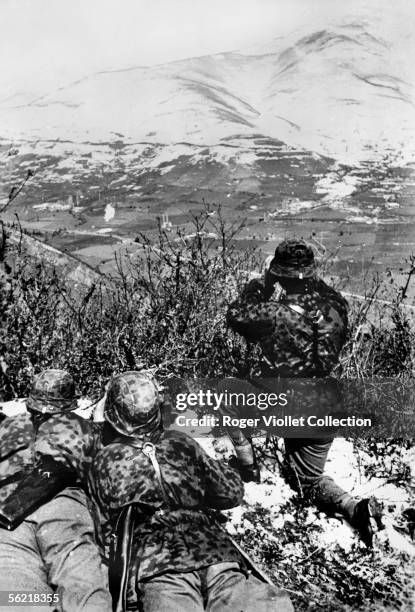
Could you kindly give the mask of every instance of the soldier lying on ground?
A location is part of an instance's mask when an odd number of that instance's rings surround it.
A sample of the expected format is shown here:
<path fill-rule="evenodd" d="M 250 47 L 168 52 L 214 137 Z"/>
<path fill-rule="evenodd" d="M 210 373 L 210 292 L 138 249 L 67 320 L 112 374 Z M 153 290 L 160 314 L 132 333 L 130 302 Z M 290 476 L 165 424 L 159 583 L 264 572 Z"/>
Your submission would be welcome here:
<path fill-rule="evenodd" d="M 278 246 L 263 281 L 254 279 L 245 286 L 239 299 L 230 305 L 227 316 L 230 327 L 245 338 L 248 343 L 256 343 L 261 348 L 262 360 L 260 376 L 273 379 L 288 378 L 319 378 L 328 377 L 338 361 L 340 352 L 346 340 L 348 320 L 348 304 L 341 295 L 317 276 L 313 250 L 302 240 L 288 240 Z M 285 439 L 285 445 L 287 466 L 298 489 L 328 513 L 341 513 L 359 533 L 366 545 L 371 546 L 373 537 L 372 512 L 380 525 L 379 506 L 374 498 L 360 500 L 345 492 L 329 477 L 323 474 L 326 460 L 334 435 L 329 435 L 318 439 Z M 238 428 L 229 432 L 234 443 L 243 479 L 258 481 L 259 475 L 251 444 Z M 248 393 L 253 390 L 251 384 L 244 380 L 231 379 L 223 383 L 226 388 Z M 280 295 L 274 298 L 275 284 L 279 287 Z"/>
<path fill-rule="evenodd" d="M 113 430 L 113 440 L 96 455 L 90 474 L 91 488 L 103 515 L 112 523 L 116 543 L 110 564 L 112 588 L 117 610 L 138 609 L 148 612 L 197 612 L 204 610 L 215 612 L 272 611 L 288 612 L 293 610 L 286 593 L 247 574 L 243 558 L 225 531 L 211 515 L 209 509 L 223 510 L 238 505 L 243 498 L 243 484 L 238 473 L 226 463 L 211 459 L 194 439 L 181 432 L 163 429 L 160 407 L 161 401 L 157 385 L 149 373 L 132 371 L 116 376 L 109 385 L 103 414 Z"/>
<path fill-rule="evenodd" d="M 60 370 L 45 370 L 36 377 L 26 404 L 27 412 L 5 419 L 0 425 L 0 553 L 0 591 L 26 591 L 41 594 L 40 602 L 62 601 L 56 608 L 65 612 L 88 611 L 110 612 L 111 604 L 107 576 L 95 540 L 95 531 L 88 500 L 82 488 L 86 478 L 86 472 L 95 449 L 96 439 L 92 425 L 72 412 L 77 406 L 73 379 L 67 372 Z M 39 607 L 36 601 L 36 610 L 52 610 L 49 606 Z M 18 609 L 33 610 L 32 606 Z"/>

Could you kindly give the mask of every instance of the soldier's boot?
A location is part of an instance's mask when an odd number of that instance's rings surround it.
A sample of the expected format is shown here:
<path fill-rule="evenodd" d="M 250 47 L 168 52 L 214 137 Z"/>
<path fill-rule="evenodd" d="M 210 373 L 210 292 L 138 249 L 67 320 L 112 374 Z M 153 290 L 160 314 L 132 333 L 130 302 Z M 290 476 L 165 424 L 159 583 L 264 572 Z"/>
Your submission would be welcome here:
<path fill-rule="evenodd" d="M 238 440 L 238 444 L 234 442 L 234 446 L 236 454 L 236 457 L 232 457 L 229 462 L 232 467 L 236 468 L 239 472 L 243 481 L 246 482 L 253 482 L 260 483 L 260 471 L 252 443 L 243 436 L 243 440 Z"/>
<path fill-rule="evenodd" d="M 412 540 L 414 540 L 415 538 L 415 509 L 413 508 L 408 508 L 404 510 L 403 509 L 402 515 L 403 519 L 407 522 L 406 527 L 407 530 Z"/>
<path fill-rule="evenodd" d="M 382 522 L 383 506 L 373 495 L 371 497 L 362 499 L 356 502 L 350 521 L 351 526 L 357 531 L 362 541 L 368 548 L 372 548 L 373 544 L 373 537 L 376 532 L 385 528 Z"/>
<path fill-rule="evenodd" d="M 355 529 L 361 539 L 368 548 L 372 547 L 374 533 L 384 528 L 382 521 L 382 517 L 383 505 L 373 496 L 363 499 L 359 499 L 344 490 L 330 477 L 326 475 L 322 475 L 316 483 L 310 484 L 300 479 L 303 495 L 311 501 L 314 502 L 319 509 L 325 512 L 330 516 L 334 516 L 346 519 L 353 529 Z"/>

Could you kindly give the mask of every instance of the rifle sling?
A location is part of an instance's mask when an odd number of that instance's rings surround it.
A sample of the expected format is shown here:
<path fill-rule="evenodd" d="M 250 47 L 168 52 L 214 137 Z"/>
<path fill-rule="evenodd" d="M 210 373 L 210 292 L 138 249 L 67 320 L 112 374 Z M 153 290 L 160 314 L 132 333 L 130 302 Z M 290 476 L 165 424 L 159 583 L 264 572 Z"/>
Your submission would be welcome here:
<path fill-rule="evenodd" d="M 160 466 L 156 456 L 155 447 L 152 443 L 148 442 L 143 445 L 141 450 L 150 460 L 152 464 L 156 477 L 160 490 L 162 494 L 163 500 L 170 509 L 174 507 L 168 494 L 162 475 Z M 178 500 L 176 496 L 173 491 L 174 498 L 177 506 L 179 500 Z"/>
<path fill-rule="evenodd" d="M 310 338 L 312 342 L 313 360 L 316 367 L 321 365 L 320 358 L 318 352 L 318 326 L 323 318 L 323 316 L 320 310 L 317 311 L 317 315 L 313 317 L 303 308 L 297 304 L 287 302 L 283 302 L 289 309 L 303 317 L 306 321 L 310 323 L 312 327 L 312 337 Z"/>
<path fill-rule="evenodd" d="M 135 517 L 134 506 L 131 504 L 122 510 L 118 519 L 116 529 L 118 534 L 121 533 L 121 538 L 113 540 L 116 550 L 113 550 L 113 555 L 116 560 L 120 559 L 120 568 L 116 562 L 115 572 L 111 563 L 110 565 L 109 580 L 111 593 L 113 600 L 113 608 L 114 612 L 125 612 L 127 605 L 128 574 L 131 558 L 133 532 L 134 534 Z M 117 576 L 117 570 L 121 573 Z"/>
<path fill-rule="evenodd" d="M 122 612 L 126 610 L 127 602 L 128 574 L 131 556 L 133 535 L 135 522 L 135 508 L 133 503 L 122 510 L 119 516 L 116 527 L 116 531 L 113 538 L 114 547 L 113 548 L 113 563 L 110 563 L 110 576 L 111 590 L 114 603 L 113 608 L 114 612 Z M 162 496 L 164 502 L 169 508 L 173 508 L 162 477 L 160 466 L 155 454 L 155 446 L 148 441 L 143 444 L 130 441 L 127 444 L 143 452 L 151 461 Z M 117 562 L 119 558 L 121 568 L 120 572 Z M 117 576 L 117 569 L 119 572 Z"/>
<path fill-rule="evenodd" d="M 29 444 L 25 444 L 17 448 L 15 448 L 11 450 L 7 453 L 6 454 L 1 456 L 0 462 L 2 462 L 6 460 L 12 456 L 20 452 L 29 448 Z"/>
<path fill-rule="evenodd" d="M 8 485 L 18 481 L 20 480 L 22 476 L 26 474 L 26 470 L 20 470 L 14 474 L 6 477 L 0 480 L 0 489 Z"/>

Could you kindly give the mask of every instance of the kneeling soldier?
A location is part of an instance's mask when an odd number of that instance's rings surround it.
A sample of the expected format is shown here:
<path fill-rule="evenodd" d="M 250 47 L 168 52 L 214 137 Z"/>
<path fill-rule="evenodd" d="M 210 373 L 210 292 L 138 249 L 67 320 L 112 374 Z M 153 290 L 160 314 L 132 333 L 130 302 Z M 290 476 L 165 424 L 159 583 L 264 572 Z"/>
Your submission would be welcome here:
<path fill-rule="evenodd" d="M 346 340 L 348 323 L 348 304 L 341 294 L 318 277 L 315 259 L 311 247 L 301 240 L 286 240 L 278 246 L 263 281 L 254 279 L 244 287 L 238 300 L 230 305 L 227 316 L 229 326 L 246 340 L 259 346 L 262 354 L 261 376 L 277 383 L 281 378 L 327 380 L 339 360 L 340 352 Z M 367 546 L 372 546 L 373 532 L 372 515 L 376 520 L 377 526 L 381 527 L 380 506 L 375 498 L 365 499 L 356 498 L 346 492 L 324 473 L 325 462 L 335 434 L 331 433 L 320 439 L 285 439 L 287 468 L 294 475 L 293 484 L 320 507 L 330 513 L 341 513 L 357 531 Z M 241 432 L 236 429 L 230 433 L 235 445 L 243 480 L 259 480 L 259 473 L 251 445 Z M 238 391 L 252 392 L 252 386 L 246 381 L 234 379 L 224 383 L 229 389 L 232 384 Z M 335 379 L 326 385 L 330 404 L 331 396 L 336 403 L 336 393 L 331 393 L 330 388 L 335 386 Z M 276 284 L 279 288 L 279 295 L 274 295 Z"/>

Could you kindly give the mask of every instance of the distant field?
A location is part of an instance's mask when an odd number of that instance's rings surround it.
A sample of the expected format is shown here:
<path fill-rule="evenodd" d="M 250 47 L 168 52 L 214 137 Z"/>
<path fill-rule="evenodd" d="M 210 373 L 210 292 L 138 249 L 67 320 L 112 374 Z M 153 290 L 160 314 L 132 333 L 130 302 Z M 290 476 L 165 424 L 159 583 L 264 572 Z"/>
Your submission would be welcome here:
<path fill-rule="evenodd" d="M 137 164 L 145 164 L 145 158 L 134 158 L 129 148 L 120 143 L 118 149 L 107 147 L 88 145 L 88 150 L 62 154 L 63 145 L 52 144 L 47 148 L 29 144 L 12 157 L 0 149 L 1 189 L 4 197 L 13 183 L 18 185 L 30 167 L 36 173 L 4 216 L 11 221 L 18 214 L 21 225 L 55 247 L 74 254 L 91 265 L 106 271 L 115 270 L 114 253 L 123 258 L 126 244 L 131 244 L 142 233 L 150 238 L 156 236 L 159 219 L 166 213 L 171 226 L 166 235 L 173 237 L 178 230 L 184 235 L 194 231 L 192 219 L 208 202 L 213 213 L 220 206 L 222 216 L 228 224 L 244 223 L 235 243 L 238 249 L 258 248 L 266 255 L 271 254 L 280 240 L 295 236 L 311 240 L 324 258 L 330 261 L 330 273 L 355 290 L 360 290 L 369 276 L 390 269 L 398 281 L 409 257 L 415 250 L 415 179 L 413 166 L 398 167 L 393 152 L 378 162 L 364 163 L 351 167 L 338 164 L 328 158 L 289 148 L 275 140 L 259 137 L 244 140 L 246 149 L 243 154 L 220 150 L 183 145 L 181 149 L 189 152 L 144 170 L 137 171 Z M 43 210 L 33 206 L 52 207 L 58 202 L 65 210 Z M 218 216 L 212 215 L 210 228 L 212 232 Z M 151 146 L 143 151 L 146 157 Z M 113 212 L 108 215 L 108 204 Z"/>

